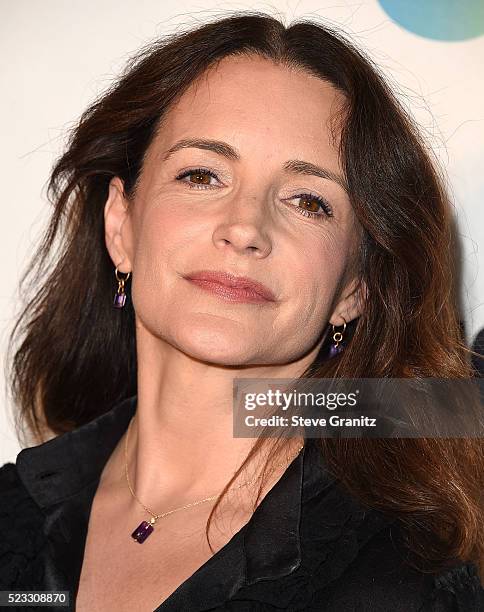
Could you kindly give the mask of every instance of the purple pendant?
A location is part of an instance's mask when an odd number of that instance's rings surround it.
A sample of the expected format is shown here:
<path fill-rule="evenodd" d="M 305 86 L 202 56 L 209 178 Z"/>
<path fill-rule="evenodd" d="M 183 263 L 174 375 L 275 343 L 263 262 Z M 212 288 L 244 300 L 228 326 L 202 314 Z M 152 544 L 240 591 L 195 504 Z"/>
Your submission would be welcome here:
<path fill-rule="evenodd" d="M 330 346 L 329 354 L 329 358 L 332 358 L 341 353 L 344 349 L 344 346 L 341 342 L 338 346 L 334 344 Z"/>
<path fill-rule="evenodd" d="M 142 544 L 153 531 L 153 526 L 146 521 L 142 521 L 140 524 L 130 536 L 139 543 Z"/>
<path fill-rule="evenodd" d="M 124 307 L 126 299 L 126 294 L 124 293 L 116 293 L 114 297 L 113 307 L 120 308 Z"/>

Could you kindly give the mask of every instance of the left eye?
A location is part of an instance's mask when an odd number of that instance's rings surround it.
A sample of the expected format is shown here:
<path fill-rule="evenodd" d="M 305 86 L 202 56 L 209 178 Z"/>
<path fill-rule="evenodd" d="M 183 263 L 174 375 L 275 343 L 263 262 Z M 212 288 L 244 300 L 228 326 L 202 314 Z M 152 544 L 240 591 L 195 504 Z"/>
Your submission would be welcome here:
<path fill-rule="evenodd" d="M 308 206 L 308 208 L 302 208 L 298 205 L 294 207 L 296 212 L 304 216 L 313 218 L 318 217 L 332 217 L 333 215 L 332 209 L 324 198 L 310 193 L 303 193 L 290 198 L 290 200 L 295 199 L 304 202 L 304 206 Z M 320 208 L 324 212 L 317 212 Z"/>
<path fill-rule="evenodd" d="M 307 208 L 302 208 L 298 205 L 291 205 L 295 211 L 304 216 L 314 218 L 332 217 L 333 213 L 331 208 L 327 201 L 323 198 L 314 194 L 308 193 L 302 193 L 288 199 L 293 200 L 298 199 L 304 202 L 303 206 L 307 206 Z M 217 175 L 209 169 L 201 168 L 192 168 L 184 171 L 175 177 L 176 180 L 187 183 L 190 188 L 212 188 L 213 184 L 210 181 L 211 178 L 218 180 Z M 195 177 L 195 181 L 190 180 L 186 181 L 184 179 L 188 177 Z M 320 208 L 324 212 L 318 212 Z"/>

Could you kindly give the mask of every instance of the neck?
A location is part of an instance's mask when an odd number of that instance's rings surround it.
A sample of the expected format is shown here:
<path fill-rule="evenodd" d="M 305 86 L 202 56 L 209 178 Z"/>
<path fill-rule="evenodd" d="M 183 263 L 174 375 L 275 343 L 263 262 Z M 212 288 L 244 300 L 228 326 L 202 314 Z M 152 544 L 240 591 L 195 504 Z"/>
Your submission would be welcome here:
<path fill-rule="evenodd" d="M 192 358 L 168 345 L 155 344 L 147 335 L 138 338 L 138 400 L 136 412 L 130 427 L 127 454 L 129 477 L 135 494 L 143 504 L 158 513 L 211 495 L 220 493 L 240 466 L 255 443 L 257 438 L 233 438 L 233 378 L 291 378 L 299 376 L 314 358 L 312 354 L 295 363 L 275 366 L 239 367 L 216 366 Z M 124 489 L 131 498 L 126 481 L 124 452 L 126 431 L 103 474 L 103 482 Z M 283 464 L 280 469 L 273 469 L 276 481 L 301 447 L 302 438 L 287 440 L 283 454 L 274 455 L 274 464 Z M 236 487 L 260 474 L 261 458 L 257 457 L 230 487 Z M 132 507 L 140 505 L 133 498 Z"/>

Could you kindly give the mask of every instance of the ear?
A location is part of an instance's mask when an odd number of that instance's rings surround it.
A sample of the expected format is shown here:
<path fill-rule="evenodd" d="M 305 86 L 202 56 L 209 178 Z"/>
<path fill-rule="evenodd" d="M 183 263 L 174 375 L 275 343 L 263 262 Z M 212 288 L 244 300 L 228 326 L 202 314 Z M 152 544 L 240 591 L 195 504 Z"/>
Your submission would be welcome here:
<path fill-rule="evenodd" d="M 368 295 L 366 284 L 360 279 L 355 278 L 345 287 L 341 298 L 337 304 L 329 321 L 333 326 L 342 326 L 345 322 L 347 323 L 361 315 L 363 311 Z"/>
<path fill-rule="evenodd" d="M 128 201 L 124 193 L 124 185 L 122 180 L 118 177 L 113 177 L 109 184 L 109 191 L 107 200 L 104 209 L 105 233 L 105 238 L 106 246 L 114 265 L 121 272 L 126 273 L 132 271 L 133 252 L 133 237 L 132 218 L 129 212 Z"/>

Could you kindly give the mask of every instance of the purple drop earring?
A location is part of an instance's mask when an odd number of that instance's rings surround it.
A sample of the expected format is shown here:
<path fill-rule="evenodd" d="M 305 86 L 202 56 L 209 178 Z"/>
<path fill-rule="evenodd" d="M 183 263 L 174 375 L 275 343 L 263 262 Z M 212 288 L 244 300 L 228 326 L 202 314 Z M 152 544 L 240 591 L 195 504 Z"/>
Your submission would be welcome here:
<path fill-rule="evenodd" d="M 329 354 L 329 358 L 332 358 L 341 353 L 344 349 L 346 345 L 343 341 L 343 335 L 346 328 L 346 322 L 343 317 L 344 322 L 343 327 L 343 332 L 334 332 L 336 326 L 332 325 L 333 336 L 332 338 L 334 342 L 330 347 Z"/>
<path fill-rule="evenodd" d="M 125 273 L 128 275 L 124 278 L 119 278 L 118 273 L 118 268 L 116 267 L 115 271 L 115 275 L 118 282 L 118 288 L 116 293 L 115 293 L 113 305 L 116 308 L 122 308 L 125 306 L 126 298 L 124 287 L 125 282 L 129 279 L 131 272 Z"/>

